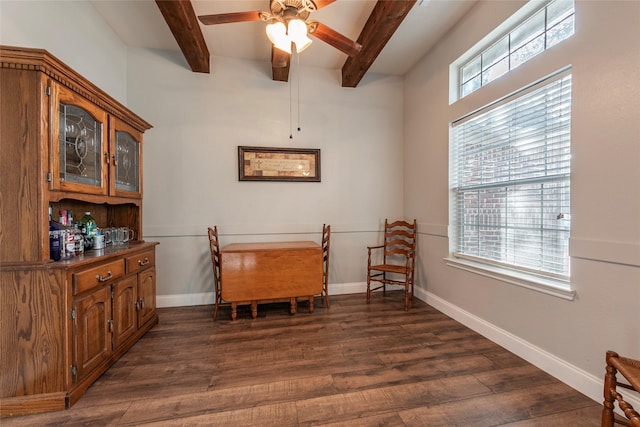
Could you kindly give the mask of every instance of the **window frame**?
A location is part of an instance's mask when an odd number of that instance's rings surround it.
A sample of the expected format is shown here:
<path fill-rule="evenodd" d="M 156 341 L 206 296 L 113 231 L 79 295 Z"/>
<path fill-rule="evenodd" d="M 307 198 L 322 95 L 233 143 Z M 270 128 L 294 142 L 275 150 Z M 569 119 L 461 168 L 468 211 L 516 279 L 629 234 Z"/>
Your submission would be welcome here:
<path fill-rule="evenodd" d="M 459 58 L 451 64 L 450 69 L 451 80 L 450 85 L 450 104 L 470 95 L 488 84 L 507 74 L 536 56 L 559 43 L 548 45 L 548 34 L 568 19 L 573 19 L 573 32 L 561 41 L 569 39 L 575 32 L 575 0 L 531 0 L 523 7 L 480 41 Z M 527 43 L 520 43 L 516 49 L 512 51 L 511 36 L 539 14 L 544 13 L 544 30 L 533 39 L 542 36 L 544 40 L 543 49 L 512 66 L 512 59 L 515 54 L 531 42 L 529 33 L 526 38 Z M 567 2 L 572 1 L 572 11 L 568 16 L 548 27 L 549 23 L 548 10 L 551 5 L 557 2 Z M 506 39 L 507 46 L 506 54 L 500 56 L 499 60 L 493 61 L 486 69 L 483 63 L 483 56 L 497 45 Z M 464 67 L 479 59 L 479 71 L 465 80 L 463 76 Z M 494 70 L 506 59 L 506 70 L 484 82 L 484 75 L 487 71 Z M 463 92 L 464 85 L 476 78 L 480 79 L 479 86 L 466 93 Z"/>
<path fill-rule="evenodd" d="M 457 253 L 457 210 L 456 206 L 457 200 L 452 176 L 450 180 L 450 254 L 445 260 L 447 265 L 495 279 L 527 288 L 568 300 L 573 300 L 576 292 L 571 290 L 570 281 L 570 276 L 559 275 L 530 269 L 506 265 L 488 260 Z M 526 87 L 505 96 L 452 122 L 451 125 L 458 122 L 465 121 L 506 104 L 567 76 L 571 74 L 571 67 L 568 66 L 551 75 L 535 81 Z M 454 173 L 454 162 L 453 127 L 451 127 L 450 154 L 450 173 Z M 567 259 L 570 264 L 570 258 L 567 251 Z"/>

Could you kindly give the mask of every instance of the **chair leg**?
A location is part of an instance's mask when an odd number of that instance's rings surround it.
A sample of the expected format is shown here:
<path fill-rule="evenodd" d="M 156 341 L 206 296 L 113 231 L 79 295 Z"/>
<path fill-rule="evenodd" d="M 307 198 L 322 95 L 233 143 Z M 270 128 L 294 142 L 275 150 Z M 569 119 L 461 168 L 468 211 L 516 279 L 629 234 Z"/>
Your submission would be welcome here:
<path fill-rule="evenodd" d="M 368 272 L 367 277 L 367 293 L 366 298 L 367 304 L 370 304 L 371 291 L 370 284 L 370 275 Z"/>
<path fill-rule="evenodd" d="M 217 315 L 219 307 L 222 301 L 221 300 L 220 294 L 218 290 L 216 288 L 215 295 L 214 306 L 213 317 L 213 321 L 217 320 Z"/>
<path fill-rule="evenodd" d="M 404 311 L 408 311 L 409 305 L 409 294 L 410 296 L 409 289 L 409 283 L 405 281 L 404 303 Z"/>
<path fill-rule="evenodd" d="M 325 302 L 327 309 L 330 309 L 330 305 L 328 293 L 327 294 L 326 290 L 324 296 Z"/>
<path fill-rule="evenodd" d="M 613 427 L 614 423 L 614 398 L 611 392 L 612 388 L 615 387 L 616 381 L 616 369 L 607 362 L 612 352 L 607 352 L 607 359 L 606 372 L 604 380 L 604 398 L 601 425 L 603 427 Z"/>
<path fill-rule="evenodd" d="M 386 271 L 382 276 L 383 280 L 382 285 L 383 292 L 383 296 L 386 296 Z"/>

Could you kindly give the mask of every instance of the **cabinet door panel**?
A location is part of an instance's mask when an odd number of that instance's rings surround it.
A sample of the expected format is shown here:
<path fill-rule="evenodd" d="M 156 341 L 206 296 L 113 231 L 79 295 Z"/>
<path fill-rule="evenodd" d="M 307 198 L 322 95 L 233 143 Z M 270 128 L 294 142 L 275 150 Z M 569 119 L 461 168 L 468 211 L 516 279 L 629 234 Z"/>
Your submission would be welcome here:
<path fill-rule="evenodd" d="M 81 379 L 111 355 L 112 342 L 111 321 L 111 297 L 110 286 L 99 290 L 81 299 L 76 300 L 73 305 L 75 312 L 74 328 L 75 332 L 73 337 L 74 345 L 74 364 L 77 370 L 76 381 Z"/>
<path fill-rule="evenodd" d="M 142 134 L 130 126 L 115 117 L 111 117 L 110 127 L 111 129 L 110 139 L 111 145 L 110 150 L 111 154 L 110 165 L 110 194 L 121 197 L 142 198 L 141 160 L 142 146 Z"/>
<path fill-rule="evenodd" d="M 156 293 L 155 266 L 138 274 L 138 294 L 139 300 L 138 325 L 141 326 L 153 317 L 156 311 L 156 301 L 155 297 Z"/>
<path fill-rule="evenodd" d="M 57 113 L 53 115 L 53 132 L 54 136 L 51 159 L 53 174 L 52 187 L 57 190 L 106 195 L 108 190 L 107 179 L 107 170 L 104 166 L 108 148 L 107 141 L 108 130 L 107 113 L 90 102 L 67 89 L 56 85 L 54 107 Z"/>
<path fill-rule="evenodd" d="M 132 276 L 113 284 L 113 316 L 114 350 L 117 348 L 132 335 L 136 332 L 137 328 L 137 277 Z"/>

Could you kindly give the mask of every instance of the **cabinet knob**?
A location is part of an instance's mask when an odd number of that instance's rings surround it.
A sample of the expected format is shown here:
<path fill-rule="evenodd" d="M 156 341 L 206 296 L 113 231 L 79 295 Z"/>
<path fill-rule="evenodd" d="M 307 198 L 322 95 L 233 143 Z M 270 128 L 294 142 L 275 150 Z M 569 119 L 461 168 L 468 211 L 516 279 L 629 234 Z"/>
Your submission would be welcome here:
<path fill-rule="evenodd" d="M 140 266 L 144 266 L 150 263 L 150 261 L 148 257 L 147 258 L 146 256 L 144 260 L 138 260 L 139 267 Z"/>

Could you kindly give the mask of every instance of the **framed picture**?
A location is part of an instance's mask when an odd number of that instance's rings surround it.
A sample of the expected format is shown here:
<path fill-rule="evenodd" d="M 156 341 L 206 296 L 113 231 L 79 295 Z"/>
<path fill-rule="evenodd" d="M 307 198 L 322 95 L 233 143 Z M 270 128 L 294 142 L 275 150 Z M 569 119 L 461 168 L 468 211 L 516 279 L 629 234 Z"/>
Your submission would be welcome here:
<path fill-rule="evenodd" d="M 320 149 L 283 148 L 238 146 L 238 169 L 240 181 L 288 181 L 321 182 L 320 167 Z"/>

